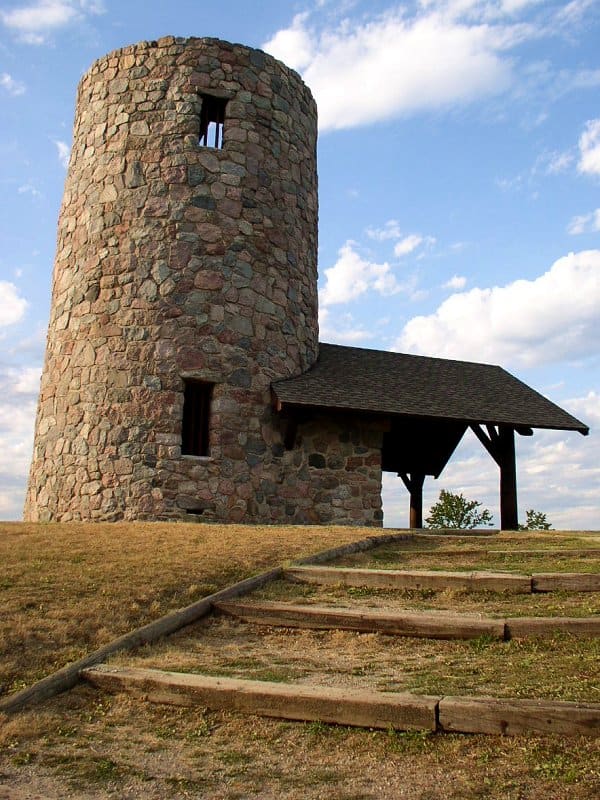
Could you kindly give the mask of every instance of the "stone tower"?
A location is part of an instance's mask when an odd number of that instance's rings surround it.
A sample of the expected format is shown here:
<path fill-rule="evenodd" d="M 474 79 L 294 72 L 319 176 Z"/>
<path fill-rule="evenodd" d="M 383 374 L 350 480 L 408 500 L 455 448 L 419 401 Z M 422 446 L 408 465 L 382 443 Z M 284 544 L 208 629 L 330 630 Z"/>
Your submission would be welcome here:
<path fill-rule="evenodd" d="M 98 60 L 81 80 L 78 92 L 73 146 L 59 222 L 50 322 L 25 515 L 28 520 L 178 519 L 190 514 L 230 521 L 320 521 L 303 513 L 289 498 L 303 498 L 307 509 L 312 503 L 306 454 L 285 450 L 283 424 L 272 409 L 270 382 L 305 372 L 317 358 L 317 222 L 316 107 L 310 93 L 297 74 L 261 51 L 212 39 L 168 38 L 124 48 Z"/>

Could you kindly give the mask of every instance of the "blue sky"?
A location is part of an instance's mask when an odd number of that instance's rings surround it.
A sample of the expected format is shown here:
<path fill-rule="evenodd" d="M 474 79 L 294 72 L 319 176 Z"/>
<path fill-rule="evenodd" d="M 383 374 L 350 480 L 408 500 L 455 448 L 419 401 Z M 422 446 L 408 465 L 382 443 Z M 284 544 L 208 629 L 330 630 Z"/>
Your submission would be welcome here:
<path fill-rule="evenodd" d="M 547 431 L 517 442 L 520 510 L 533 507 L 545 512 L 556 527 L 600 528 L 600 467 L 596 439 L 600 423 L 600 1 L 574 0 L 570 3 L 529 0 L 425 0 L 415 3 L 349 0 L 298 2 L 231 0 L 226 4 L 148 0 L 0 0 L 0 518 L 20 518 L 31 448 L 34 414 L 49 306 L 56 224 L 68 159 L 77 82 L 92 62 L 114 48 L 166 35 L 213 36 L 265 49 L 302 73 L 319 106 L 320 274 L 321 340 L 500 364 L 590 425 L 591 437 Z M 498 469 L 469 433 L 440 479 L 425 481 L 426 508 L 444 487 L 482 501 L 498 517 Z M 400 478 L 384 476 L 385 525 L 406 525 L 408 500 Z"/>

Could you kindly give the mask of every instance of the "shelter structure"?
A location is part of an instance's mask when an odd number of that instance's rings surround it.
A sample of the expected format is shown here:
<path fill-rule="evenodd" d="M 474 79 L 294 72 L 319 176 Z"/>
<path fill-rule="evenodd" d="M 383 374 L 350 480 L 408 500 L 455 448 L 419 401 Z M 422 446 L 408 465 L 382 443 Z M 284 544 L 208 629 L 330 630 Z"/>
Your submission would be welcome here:
<path fill-rule="evenodd" d="M 381 471 L 399 473 L 411 494 L 411 526 L 421 526 L 424 476 L 439 475 L 469 426 L 501 467 L 502 528 L 517 527 L 514 433 L 528 435 L 537 427 L 587 432 L 587 427 L 498 367 L 317 343 L 317 234 L 316 107 L 310 92 L 296 73 L 262 51 L 214 39 L 168 37 L 118 50 L 94 63 L 79 85 L 72 150 L 59 222 L 50 319 L 25 512 L 26 520 L 202 519 L 229 522 L 382 525 Z"/>
<path fill-rule="evenodd" d="M 514 530 L 518 526 L 515 435 L 532 436 L 534 428 L 573 430 L 586 435 L 589 431 L 585 425 L 500 367 L 492 365 L 325 344 L 321 344 L 317 362 L 309 371 L 299 376 L 273 383 L 273 392 L 277 409 L 288 414 L 290 430 L 288 438 L 291 443 L 298 425 L 317 411 L 327 410 L 331 413 L 375 416 L 384 420 L 381 455 L 381 470 L 398 473 L 410 494 L 410 527 L 422 527 L 422 492 L 425 476 L 439 477 L 467 429 L 471 429 L 498 465 L 500 472 L 501 528 Z"/>

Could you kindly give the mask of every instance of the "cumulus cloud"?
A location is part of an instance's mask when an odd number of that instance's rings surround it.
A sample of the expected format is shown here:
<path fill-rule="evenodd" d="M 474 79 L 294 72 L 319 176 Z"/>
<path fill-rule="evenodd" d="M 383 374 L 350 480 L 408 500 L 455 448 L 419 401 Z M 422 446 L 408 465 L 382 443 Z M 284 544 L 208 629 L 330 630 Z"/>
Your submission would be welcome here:
<path fill-rule="evenodd" d="M 394 255 L 398 257 L 402 257 L 411 253 L 418 248 L 423 241 L 423 237 L 417 234 L 412 234 L 403 238 L 394 245 Z"/>
<path fill-rule="evenodd" d="M 467 282 L 466 277 L 462 276 L 455 275 L 444 283 L 442 288 L 445 288 L 453 290 L 459 290 L 464 288 Z"/>
<path fill-rule="evenodd" d="M 55 140 L 54 143 L 57 149 L 58 157 L 61 164 L 65 169 L 68 167 L 70 155 L 70 146 L 66 143 L 59 140 Z"/>
<path fill-rule="evenodd" d="M 0 281 L 0 326 L 6 326 L 17 323 L 23 318 L 28 304 L 26 300 L 19 296 L 19 290 L 12 282 Z"/>
<path fill-rule="evenodd" d="M 313 41 L 305 25 L 309 16 L 307 12 L 295 15 L 290 26 L 277 32 L 265 47 L 277 57 L 285 61 L 286 65 L 294 69 L 299 70 L 309 64 L 314 55 Z"/>
<path fill-rule="evenodd" d="M 321 341 L 338 344 L 355 345 L 364 344 L 374 337 L 374 332 L 357 323 L 351 314 L 337 315 L 333 316 L 330 308 L 321 306 L 319 310 L 319 337 Z"/>
<path fill-rule="evenodd" d="M 600 231 L 600 208 L 599 208 L 587 214 L 575 216 L 570 222 L 567 229 L 570 234 L 575 235 L 592 232 L 596 232 Z"/>
<path fill-rule="evenodd" d="M 580 156 L 578 168 L 581 173 L 593 175 L 600 175 L 600 119 L 595 119 L 587 122 L 584 130 L 579 140 L 579 148 Z"/>
<path fill-rule="evenodd" d="M 21 518 L 25 487 L 33 446 L 33 431 L 41 368 L 30 366 L 0 369 L 0 518 L 7 519 Z"/>
<path fill-rule="evenodd" d="M 583 357 L 597 353 L 600 343 L 600 249 L 570 254 L 556 261 L 548 271 L 534 280 L 518 280 L 503 287 L 475 288 L 467 292 L 453 294 L 442 303 L 433 314 L 413 318 L 405 326 L 394 346 L 397 350 L 443 357 L 527 366 Z"/>
<path fill-rule="evenodd" d="M 434 237 L 421 235 L 416 233 L 404 234 L 398 221 L 394 219 L 390 219 L 381 227 L 375 227 L 371 226 L 366 229 L 366 235 L 371 239 L 380 242 L 391 241 L 395 241 L 394 250 L 394 255 L 398 258 L 408 255 L 413 252 L 422 245 L 427 246 L 433 245 L 436 241 Z"/>
<path fill-rule="evenodd" d="M 378 241 L 382 241 L 398 239 L 402 238 L 402 232 L 398 221 L 394 219 L 390 219 L 381 227 L 373 227 L 371 226 L 366 229 L 366 233 L 369 238 Z"/>
<path fill-rule="evenodd" d="M 4 89 L 10 96 L 18 96 L 24 94 L 26 90 L 26 88 L 24 83 L 15 79 L 9 73 L 0 73 L 0 88 Z"/>
<path fill-rule="evenodd" d="M 105 8 L 102 0 L 39 0 L 30 4 L 17 7 L 7 11 L 0 11 L 0 19 L 5 26 L 17 34 L 22 41 L 31 44 L 43 44 L 51 32 L 62 28 L 84 18 L 86 14 L 97 14 L 104 13 Z"/>
<path fill-rule="evenodd" d="M 337 260 L 333 267 L 325 270 L 325 285 L 319 294 L 320 304 L 324 306 L 350 302 L 368 291 L 373 290 L 386 295 L 398 293 L 403 287 L 398 282 L 388 262 L 379 263 L 365 259 L 357 251 L 357 244 L 352 241 L 347 241 L 339 250 Z"/>
<path fill-rule="evenodd" d="M 428 3 L 419 5 L 411 17 L 403 6 L 379 16 L 353 21 L 346 19 L 329 27 L 319 28 L 312 26 L 308 14 L 297 15 L 290 26 L 277 32 L 263 47 L 276 57 L 302 71 L 303 77 L 314 93 L 319 107 L 321 130 L 349 128 L 412 113 L 461 105 L 506 90 L 513 80 L 511 59 L 504 53 L 528 36 L 526 26 L 505 23 L 496 25 L 484 21 L 475 4 Z"/>

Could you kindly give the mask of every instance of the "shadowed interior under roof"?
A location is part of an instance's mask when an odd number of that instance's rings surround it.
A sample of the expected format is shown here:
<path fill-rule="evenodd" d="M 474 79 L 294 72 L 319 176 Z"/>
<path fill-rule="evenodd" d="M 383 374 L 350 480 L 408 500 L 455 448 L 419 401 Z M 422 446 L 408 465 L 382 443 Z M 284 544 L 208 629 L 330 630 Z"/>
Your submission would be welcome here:
<path fill-rule="evenodd" d="M 310 370 L 300 376 L 274 382 L 271 387 L 277 399 L 282 405 L 325 408 L 464 421 L 468 422 L 578 431 L 586 436 L 589 430 L 586 425 L 498 366 L 320 343 L 319 359 Z"/>

